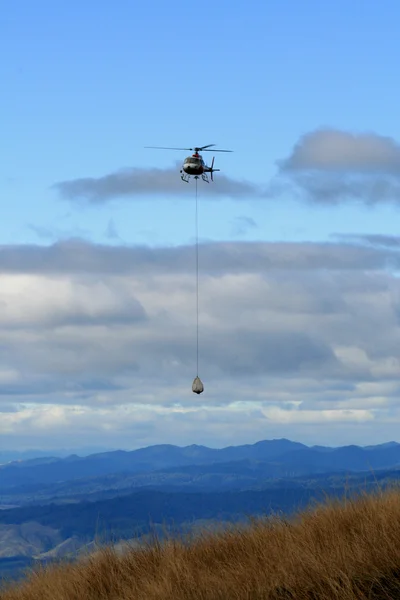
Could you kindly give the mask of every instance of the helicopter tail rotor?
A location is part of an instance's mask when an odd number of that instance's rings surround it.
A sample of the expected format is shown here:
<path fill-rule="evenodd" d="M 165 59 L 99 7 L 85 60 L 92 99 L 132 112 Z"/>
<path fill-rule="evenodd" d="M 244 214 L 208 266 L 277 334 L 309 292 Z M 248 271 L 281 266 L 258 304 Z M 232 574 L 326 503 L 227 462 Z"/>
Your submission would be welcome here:
<path fill-rule="evenodd" d="M 210 168 L 211 181 L 214 181 L 213 176 L 213 172 L 218 171 L 220 171 L 220 169 L 214 169 L 213 166 L 214 168 L 214 163 L 215 157 L 213 157 L 212 162 Z"/>

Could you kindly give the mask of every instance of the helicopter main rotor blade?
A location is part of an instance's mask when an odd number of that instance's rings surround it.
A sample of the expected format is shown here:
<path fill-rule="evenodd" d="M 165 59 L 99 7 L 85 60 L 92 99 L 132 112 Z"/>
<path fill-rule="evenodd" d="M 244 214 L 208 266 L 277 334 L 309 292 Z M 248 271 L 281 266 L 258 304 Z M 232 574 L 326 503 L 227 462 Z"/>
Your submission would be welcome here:
<path fill-rule="evenodd" d="M 144 148 L 161 149 L 165 149 L 180 150 L 184 150 L 191 151 L 194 149 L 190 148 L 184 148 L 166 147 L 161 147 L 147 146 Z"/>
<path fill-rule="evenodd" d="M 216 149 L 210 150 L 204 149 L 204 151 L 217 152 L 233 152 L 232 150 Z"/>
<path fill-rule="evenodd" d="M 165 149 L 183 151 L 189 151 L 200 152 L 204 151 L 221 152 L 233 152 L 232 150 L 214 149 L 212 150 L 208 149 L 216 145 L 214 144 L 209 144 L 209 145 L 201 147 L 186 148 L 168 147 L 144 146 L 146 147 L 144 148 L 159 149 Z"/>

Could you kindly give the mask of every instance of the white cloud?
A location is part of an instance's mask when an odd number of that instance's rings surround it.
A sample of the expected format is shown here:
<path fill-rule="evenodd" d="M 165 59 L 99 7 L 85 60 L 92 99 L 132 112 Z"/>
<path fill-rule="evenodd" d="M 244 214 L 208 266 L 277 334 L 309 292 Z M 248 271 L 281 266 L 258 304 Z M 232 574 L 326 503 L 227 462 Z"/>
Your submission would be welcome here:
<path fill-rule="evenodd" d="M 290 411 L 284 410 L 280 407 L 274 406 L 263 409 L 263 413 L 267 418 L 276 423 L 288 424 L 299 423 L 341 423 L 345 421 L 354 423 L 374 420 L 374 415 L 371 411 L 363 409 L 346 409 L 338 408 L 334 410 L 329 410 L 323 409 L 317 410 L 294 410 Z"/>
<path fill-rule="evenodd" d="M 400 144 L 391 138 L 372 133 L 354 133 L 332 129 L 320 129 L 306 134 L 300 138 L 287 158 L 278 162 L 279 168 L 279 177 L 274 183 L 274 190 L 278 193 L 285 191 L 291 193 L 301 200 L 306 200 L 322 204 L 336 204 L 355 200 L 370 205 L 375 205 L 385 202 L 400 203 Z"/>
<path fill-rule="evenodd" d="M 176 163 L 175 168 L 162 169 L 156 168 L 149 169 L 135 168 L 124 169 L 96 178 L 90 177 L 67 181 L 59 182 L 53 186 L 65 200 L 88 202 L 92 204 L 102 204 L 120 198 L 128 198 L 132 199 L 145 195 L 155 196 L 178 195 L 187 195 L 186 185 L 181 183 L 180 174 L 181 163 Z M 211 186 L 206 184 L 203 188 L 202 194 L 205 198 L 210 197 L 231 197 L 237 199 L 241 199 L 251 196 L 259 196 L 262 191 L 255 185 L 250 182 L 232 179 L 219 172 Z"/>
<path fill-rule="evenodd" d="M 332 129 L 321 129 L 306 134 L 296 143 L 290 156 L 280 163 L 281 169 L 290 171 L 301 170 L 333 170 L 357 172 L 379 172 L 400 175 L 400 145 L 391 138 L 373 133 L 354 133 Z"/>
<path fill-rule="evenodd" d="M 50 260 L 39 262 L 24 248 L 14 247 L 11 263 L 0 251 L 0 390 L 1 434 L 7 445 L 65 446 L 100 443 L 128 447 L 168 441 L 172 443 L 208 443 L 213 445 L 282 436 L 320 443 L 346 435 L 349 442 L 365 435 L 365 444 L 378 439 L 384 422 L 387 431 L 400 421 L 400 408 L 397 401 L 400 384 L 398 349 L 400 345 L 400 279 L 374 268 L 398 251 L 343 245 L 239 244 L 204 246 L 200 285 L 200 374 L 206 387 L 200 398 L 190 391 L 196 368 L 195 278 L 187 257 L 194 249 L 146 249 L 106 248 L 82 244 L 79 264 L 75 245 L 40 249 Z"/>
<path fill-rule="evenodd" d="M 119 322 L 146 319 L 145 311 L 138 301 L 129 292 L 124 285 L 119 286 L 118 281 L 102 280 L 98 278 L 85 281 L 77 279 L 73 280 L 63 277 L 15 274 L 2 274 L 0 278 L 0 287 L 1 291 L 0 300 L 0 327 L 27 326 L 44 327 L 55 324 L 59 326 L 71 324 L 78 324 L 83 321 L 87 324 L 92 323 L 99 323 L 115 319 Z"/>

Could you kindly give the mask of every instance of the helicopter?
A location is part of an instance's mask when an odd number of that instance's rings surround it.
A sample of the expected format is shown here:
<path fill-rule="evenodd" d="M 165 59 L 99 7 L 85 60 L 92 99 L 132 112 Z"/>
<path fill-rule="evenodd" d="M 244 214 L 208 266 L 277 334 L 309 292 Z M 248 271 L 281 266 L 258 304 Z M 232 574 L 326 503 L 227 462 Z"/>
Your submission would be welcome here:
<path fill-rule="evenodd" d="M 221 169 L 214 169 L 214 156 L 210 166 L 207 166 L 199 152 L 205 151 L 226 152 L 233 152 L 230 150 L 224 150 L 220 149 L 208 150 L 216 144 L 210 144 L 202 147 L 186 148 L 179 148 L 157 147 L 149 146 L 145 148 L 149 148 L 175 150 L 182 150 L 193 151 L 194 154 L 186 158 L 183 163 L 182 168 L 180 171 L 182 181 L 188 183 L 191 176 L 194 176 L 196 180 L 201 176 L 204 182 L 210 183 L 207 174 L 210 173 L 211 181 L 214 181 L 213 177 L 213 173 Z"/>

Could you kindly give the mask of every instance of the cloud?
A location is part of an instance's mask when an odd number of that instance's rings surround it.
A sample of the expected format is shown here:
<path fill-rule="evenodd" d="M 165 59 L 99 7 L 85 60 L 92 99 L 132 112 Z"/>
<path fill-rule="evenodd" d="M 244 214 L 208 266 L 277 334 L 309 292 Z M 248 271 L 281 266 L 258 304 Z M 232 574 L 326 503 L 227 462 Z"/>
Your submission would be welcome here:
<path fill-rule="evenodd" d="M 149 169 L 129 168 L 97 178 L 84 178 L 56 183 L 53 188 L 58 191 L 63 199 L 75 201 L 86 201 L 91 204 L 102 204 L 118 198 L 149 196 L 187 196 L 188 192 L 187 185 L 180 180 L 180 167 L 178 163 L 175 168 L 161 169 L 155 168 Z M 262 191 L 256 185 L 249 182 L 232 179 L 219 173 L 212 185 L 204 184 L 202 188 L 202 196 L 211 198 L 220 197 L 231 197 L 237 199 L 262 195 Z"/>
<path fill-rule="evenodd" d="M 253 218 L 245 216 L 239 216 L 234 219 L 233 225 L 233 235 L 237 236 L 241 236 L 246 234 L 249 230 L 257 228 L 257 224 Z"/>
<path fill-rule="evenodd" d="M 114 220 L 111 218 L 108 223 L 107 227 L 104 234 L 107 239 L 112 240 L 116 239 L 120 240 L 121 239 L 115 224 Z"/>
<path fill-rule="evenodd" d="M 341 240 L 348 243 L 356 243 L 364 245 L 369 245 L 373 246 L 384 247 L 394 249 L 400 249 L 400 237 L 391 235 L 379 234 L 335 234 L 333 237 L 338 240 Z"/>
<path fill-rule="evenodd" d="M 46 247 L 12 246 L 0 248 L 0 413 L 0 433 L 9 447 L 22 444 L 53 447 L 56 439 L 63 446 L 83 436 L 88 444 L 99 443 L 128 447 L 169 441 L 173 443 L 232 443 L 232 439 L 245 442 L 268 437 L 296 437 L 322 443 L 339 434 L 353 443 L 358 435 L 378 440 L 382 426 L 399 427 L 400 411 L 397 401 L 400 384 L 400 280 L 383 267 L 399 257 L 397 247 L 373 247 L 367 242 L 326 244 L 254 243 L 204 244 L 200 250 L 200 372 L 206 391 L 200 398 L 190 392 L 196 369 L 196 315 L 193 247 L 161 248 L 102 246 L 72 240 Z"/>
<path fill-rule="evenodd" d="M 21 327 L 22 328 L 62 326 L 96 325 L 102 324 L 105 320 L 110 323 L 126 324 L 133 321 L 141 321 L 146 319 L 146 314 L 142 305 L 128 292 L 124 286 L 115 281 L 111 285 L 105 280 L 72 281 L 64 278 L 48 278 L 41 276 L 20 275 L 16 277 L 8 277 L 0 276 L 1 286 L 1 298 L 0 327 L 7 328 Z"/>
<path fill-rule="evenodd" d="M 400 175 L 400 146 L 391 138 L 372 133 L 361 133 L 357 134 L 333 129 L 322 129 L 304 135 L 296 144 L 290 156 L 280 163 L 281 170 L 288 171 L 305 170 L 367 172 L 380 172 L 386 174 Z"/>
<path fill-rule="evenodd" d="M 49 241 L 54 241 L 62 239 L 67 240 L 73 237 L 83 237 L 88 238 L 90 237 L 90 233 L 87 229 L 83 229 L 79 227 L 70 228 L 66 230 L 61 229 L 53 226 L 49 227 L 38 226 L 31 224 L 27 227 L 36 234 L 39 239 Z"/>
<path fill-rule="evenodd" d="M 356 200 L 367 204 L 374 205 L 384 202 L 398 203 L 400 199 L 400 145 L 391 138 L 372 133 L 353 133 L 332 129 L 321 129 L 306 134 L 300 138 L 287 158 L 278 162 L 279 172 L 275 188 L 285 192 L 291 191 L 302 199 L 323 204 L 337 204 L 345 201 Z"/>
<path fill-rule="evenodd" d="M 160 247 L 94 244 L 80 239 L 69 239 L 60 241 L 48 246 L 26 245 L 22 246 L 8 245 L 0 246 L 0 273 L 16 273 L 57 275 L 62 274 L 89 275 L 95 277 L 108 274 L 146 276 L 152 274 L 193 273 L 194 257 L 194 246 L 178 246 Z M 342 270 L 374 270 L 400 266 L 400 255 L 395 248 L 376 248 L 364 243 L 356 244 L 321 243 L 259 242 L 211 242 L 201 244 L 199 252 L 201 269 L 210 275 L 220 275 L 230 273 L 246 273 L 275 270 L 315 270 L 319 269 Z"/>

